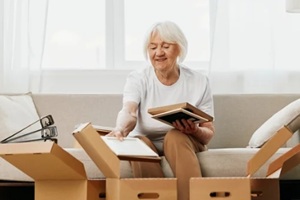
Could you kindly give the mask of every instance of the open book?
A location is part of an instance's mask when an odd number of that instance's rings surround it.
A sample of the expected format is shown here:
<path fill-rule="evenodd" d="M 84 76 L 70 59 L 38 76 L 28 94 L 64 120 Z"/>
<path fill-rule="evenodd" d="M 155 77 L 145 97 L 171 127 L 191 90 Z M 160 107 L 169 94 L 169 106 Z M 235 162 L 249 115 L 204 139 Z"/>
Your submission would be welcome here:
<path fill-rule="evenodd" d="M 81 124 L 73 131 L 73 135 L 76 139 L 80 145 L 88 154 L 94 161 L 97 166 L 101 166 L 105 165 L 104 169 L 108 173 L 112 172 L 110 168 L 118 168 L 120 163 L 114 158 L 118 158 L 118 160 L 138 161 L 149 162 L 161 162 L 161 157 L 157 154 L 141 140 L 137 138 L 131 138 L 127 137 L 122 141 L 117 140 L 117 138 L 113 137 L 105 136 L 101 136 L 93 126 L 90 122 Z M 110 166 L 105 163 L 111 163 L 115 166 Z"/>
<path fill-rule="evenodd" d="M 106 136 L 105 135 L 112 131 L 113 128 L 111 127 L 96 125 L 90 125 L 99 133 L 100 137 L 113 152 L 119 157 L 159 157 L 159 155 L 155 152 L 142 141 L 141 140 L 137 138 L 127 137 L 123 138 L 123 141 L 118 140 L 116 137 L 112 137 Z M 79 124 L 78 127 L 80 126 Z"/>
<path fill-rule="evenodd" d="M 137 138 L 127 137 L 122 141 L 119 140 L 115 137 L 113 137 L 101 136 L 102 139 L 107 145 L 118 157 L 121 156 L 128 156 L 149 157 L 147 156 L 154 157 L 158 157 L 158 154 L 155 152 L 142 141 L 141 140 Z"/>
<path fill-rule="evenodd" d="M 194 106 L 186 102 L 183 103 L 175 104 L 159 107 L 152 108 L 148 109 L 148 113 L 152 114 L 152 118 L 156 119 L 169 125 L 173 126 L 172 124 L 175 120 L 179 120 L 184 119 L 193 121 L 195 123 L 201 123 L 211 121 L 213 120 L 213 117 Z"/>

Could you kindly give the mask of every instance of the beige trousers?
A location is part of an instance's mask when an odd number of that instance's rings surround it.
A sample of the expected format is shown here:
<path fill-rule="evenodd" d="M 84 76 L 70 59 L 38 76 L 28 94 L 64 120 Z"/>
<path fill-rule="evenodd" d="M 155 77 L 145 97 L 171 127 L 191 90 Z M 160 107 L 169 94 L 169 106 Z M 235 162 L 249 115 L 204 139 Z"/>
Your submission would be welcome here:
<path fill-rule="evenodd" d="M 206 150 L 206 146 L 197 141 L 194 137 L 182 133 L 178 130 L 172 128 L 166 135 L 164 139 L 164 143 L 163 147 L 164 151 L 164 155 L 169 163 L 174 175 L 177 179 L 177 184 L 178 200 L 189 200 L 189 181 L 191 177 L 200 177 L 201 175 L 200 165 L 195 153 Z M 159 163 L 141 162 L 131 162 L 134 177 L 164 177 L 162 169 Z M 140 136 L 139 138 L 145 142 L 152 149 L 157 152 L 157 150 L 151 141 L 146 137 Z"/>

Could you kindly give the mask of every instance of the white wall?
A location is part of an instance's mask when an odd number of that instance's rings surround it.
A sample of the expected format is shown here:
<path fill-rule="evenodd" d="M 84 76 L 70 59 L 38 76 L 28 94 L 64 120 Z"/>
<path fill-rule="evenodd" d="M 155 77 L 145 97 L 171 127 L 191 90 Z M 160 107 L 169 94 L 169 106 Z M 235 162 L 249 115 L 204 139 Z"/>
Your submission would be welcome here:
<path fill-rule="evenodd" d="M 4 23 L 3 8 L 4 1 L 0 1 L 0 39 L 1 37 L 0 42 L 0 80 L 2 80 L 3 73 L 3 69 L 2 65 L 3 67 L 4 53 L 3 49 L 4 45 L 4 41 L 3 39 L 4 37 L 3 32 L 4 28 L 3 30 Z"/>
<path fill-rule="evenodd" d="M 68 70 L 64 71 L 60 71 L 60 73 L 56 73 L 55 71 L 43 71 L 41 75 L 41 80 L 39 80 L 38 75 L 31 81 L 41 81 L 41 87 L 44 88 L 39 92 L 44 93 L 65 93 L 74 94 L 78 93 L 85 94 L 99 93 L 110 94 L 123 94 L 123 89 L 129 70 L 101 70 L 97 71 L 93 70 L 85 71 L 81 70 L 75 71 L 71 71 Z"/>

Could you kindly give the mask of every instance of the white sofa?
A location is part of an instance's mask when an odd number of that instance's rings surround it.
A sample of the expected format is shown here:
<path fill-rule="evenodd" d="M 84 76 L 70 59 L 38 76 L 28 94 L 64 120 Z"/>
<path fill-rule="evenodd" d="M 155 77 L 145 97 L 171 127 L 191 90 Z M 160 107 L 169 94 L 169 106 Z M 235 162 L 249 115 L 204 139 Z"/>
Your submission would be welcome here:
<path fill-rule="evenodd" d="M 254 132 L 258 128 L 275 113 L 293 101 L 300 98 L 300 94 L 245 94 L 241 95 L 228 94 L 224 95 L 214 95 L 215 117 L 215 124 L 216 132 L 214 137 L 209 144 L 209 151 L 198 153 L 199 160 L 203 176 L 222 177 L 233 176 L 231 177 L 246 176 L 247 161 L 257 152 L 258 148 L 246 148 L 251 137 Z M 39 115 L 43 116 L 51 114 L 53 117 L 58 130 L 58 144 L 69 152 L 78 159 L 83 162 L 89 178 L 95 179 L 104 177 L 101 172 L 87 155 L 83 149 L 74 148 L 75 140 L 72 133 L 78 123 L 89 122 L 93 124 L 108 126 L 114 126 L 117 114 L 121 107 L 122 101 L 122 95 L 96 94 L 32 94 L 35 105 Z M 25 174 L 1 158 L 0 161 L 0 180 L 15 181 L 33 181 L 30 177 Z M 265 176 L 268 163 L 275 158 L 285 152 L 291 147 L 299 143 L 299 136 L 296 132 L 293 137 L 254 175 L 257 176 Z M 131 171 L 129 163 L 124 161 L 122 169 L 122 177 L 131 177 Z M 286 175 L 283 179 L 299 179 L 300 175 L 300 169 L 297 168 Z M 172 177 L 173 175 L 166 160 L 162 158 L 162 166 L 167 177 Z"/>

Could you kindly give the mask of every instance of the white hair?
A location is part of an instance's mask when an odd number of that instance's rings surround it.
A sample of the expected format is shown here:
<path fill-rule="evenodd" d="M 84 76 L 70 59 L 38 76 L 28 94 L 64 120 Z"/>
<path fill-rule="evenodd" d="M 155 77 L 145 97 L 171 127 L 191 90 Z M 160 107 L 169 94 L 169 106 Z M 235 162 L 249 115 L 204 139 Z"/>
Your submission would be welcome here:
<path fill-rule="evenodd" d="M 187 53 L 188 43 L 186 38 L 184 34 L 180 28 L 174 22 L 168 21 L 164 21 L 166 22 L 159 22 L 153 25 L 146 35 L 145 41 L 144 44 L 144 54 L 147 61 L 148 59 L 148 48 L 150 41 L 151 38 L 154 33 L 158 33 L 163 41 L 167 42 L 168 43 L 174 43 L 178 45 L 179 47 L 179 52 L 178 61 L 179 63 L 183 62 L 185 58 Z"/>

